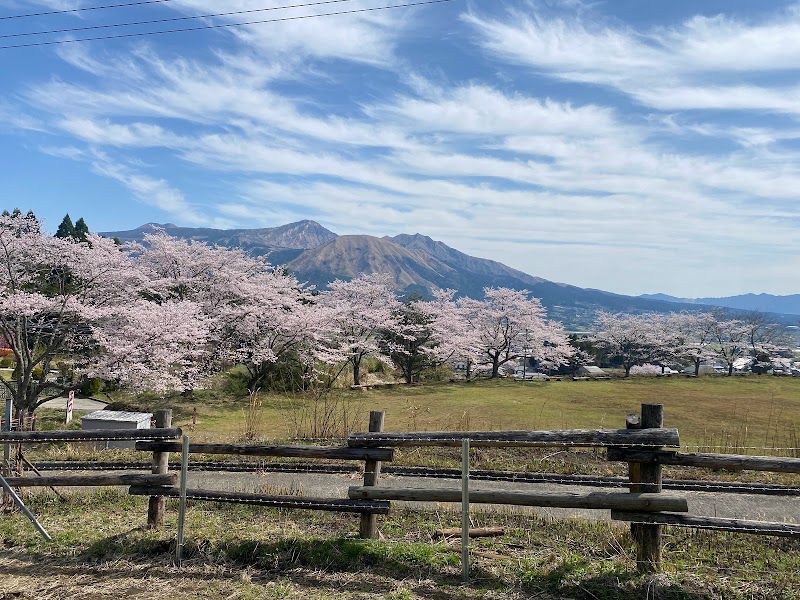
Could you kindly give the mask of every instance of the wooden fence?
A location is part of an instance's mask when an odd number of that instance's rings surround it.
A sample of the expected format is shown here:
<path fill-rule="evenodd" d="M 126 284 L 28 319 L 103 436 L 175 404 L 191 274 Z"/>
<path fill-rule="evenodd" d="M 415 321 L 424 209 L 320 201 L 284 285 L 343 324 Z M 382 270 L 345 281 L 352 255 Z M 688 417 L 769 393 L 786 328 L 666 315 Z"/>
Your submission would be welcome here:
<path fill-rule="evenodd" d="M 368 432 L 350 434 L 346 446 L 296 446 L 219 444 L 178 442 L 182 430 L 171 428 L 171 411 L 156 411 L 156 429 L 111 431 L 0 432 L 0 443 L 37 443 L 57 441 L 96 441 L 136 439 L 136 451 L 152 452 L 151 474 L 107 474 L 8 478 L 8 486 L 128 485 L 130 494 L 149 496 L 147 521 L 150 528 L 162 525 L 166 498 L 242 503 L 287 508 L 352 512 L 360 515 L 360 537 L 377 538 L 377 517 L 390 511 L 390 501 L 423 501 L 502 504 L 526 506 L 601 509 L 610 510 L 610 518 L 631 523 L 631 531 L 637 546 L 638 569 L 650 572 L 660 569 L 662 526 L 668 525 L 800 538 L 800 525 L 689 515 L 686 497 L 664 491 L 663 464 L 702 468 L 800 473 L 800 459 L 679 452 L 678 430 L 664 427 L 662 405 L 643 404 L 641 415 L 627 415 L 625 429 L 605 430 L 441 432 L 383 432 L 383 412 L 371 411 Z M 592 478 L 613 480 L 615 485 L 627 484 L 628 492 L 552 492 L 512 490 L 470 490 L 468 484 L 460 489 L 380 487 L 381 464 L 392 461 L 395 447 L 464 446 L 466 440 L 475 447 L 584 447 L 605 448 L 607 460 L 628 463 L 628 478 Z M 177 474 L 169 472 L 169 453 L 184 452 L 183 475 L 185 479 L 189 454 L 282 457 L 363 462 L 364 484 L 350 487 L 346 498 L 315 498 L 176 488 Z M 703 490 L 759 492 L 759 485 L 723 482 L 680 483 Z M 764 486 L 764 493 L 783 493 L 774 486 Z M 468 452 L 467 462 L 460 475 L 468 482 Z M 588 482 L 587 476 L 577 476 L 575 483 Z"/>
<path fill-rule="evenodd" d="M 628 494 L 611 493 L 559 494 L 499 491 L 470 491 L 468 499 L 458 489 L 350 487 L 350 498 L 398 500 L 422 500 L 444 502 L 469 502 L 549 507 L 610 509 L 612 519 L 631 523 L 631 532 L 637 546 L 637 566 L 640 571 L 653 572 L 660 570 L 662 525 L 666 525 L 789 537 L 800 537 L 800 525 L 681 514 L 688 512 L 687 499 L 663 492 L 662 465 L 677 465 L 702 468 L 793 473 L 800 473 L 800 459 L 793 458 L 687 453 L 663 449 L 668 446 L 679 447 L 678 430 L 663 427 L 663 406 L 658 404 L 643 404 L 641 415 L 627 415 L 625 430 L 602 430 L 470 432 L 353 433 L 347 438 L 350 446 L 418 447 L 423 446 L 457 446 L 466 438 L 471 446 L 491 447 L 528 446 L 548 447 L 604 446 L 608 460 L 629 463 Z M 782 491 L 766 486 L 739 484 L 716 484 L 712 482 L 700 482 L 694 488 L 709 491 L 741 491 L 773 493 Z M 623 504 L 642 508 L 622 508 Z M 684 487 L 692 487 L 691 482 L 685 482 Z"/>
<path fill-rule="evenodd" d="M 49 540 L 50 536 L 24 504 L 14 488 L 48 486 L 55 490 L 55 486 L 97 486 L 141 484 L 146 485 L 155 485 L 174 484 L 177 480 L 177 475 L 167 473 L 166 469 L 157 472 L 154 468 L 153 475 L 135 473 L 129 474 L 114 474 L 70 475 L 27 477 L 15 477 L 0 475 L 0 482 L 6 495 L 12 500 L 32 523 L 45 539 Z M 147 439 L 152 440 L 173 440 L 179 438 L 182 433 L 180 429 L 172 429 L 167 426 L 144 430 L 104 430 L 92 431 L 76 430 L 54 431 L 13 431 L 5 430 L 0 432 L 0 444 L 34 444 L 58 442 L 88 442 Z"/>

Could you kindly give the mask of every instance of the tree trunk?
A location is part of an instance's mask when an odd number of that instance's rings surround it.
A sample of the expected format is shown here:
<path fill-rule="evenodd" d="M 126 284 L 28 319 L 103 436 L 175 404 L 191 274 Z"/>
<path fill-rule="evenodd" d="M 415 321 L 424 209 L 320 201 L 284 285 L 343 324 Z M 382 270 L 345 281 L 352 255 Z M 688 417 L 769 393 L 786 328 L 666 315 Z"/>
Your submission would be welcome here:
<path fill-rule="evenodd" d="M 694 373 L 695 377 L 699 376 L 699 374 L 700 362 L 701 362 L 699 357 L 696 357 L 694 361 Z"/>
<path fill-rule="evenodd" d="M 625 378 L 628 378 L 630 373 L 630 371 L 633 365 L 631 364 L 623 364 L 625 371 Z"/>
<path fill-rule="evenodd" d="M 733 370 L 733 363 L 729 363 L 728 368 L 728 375 L 729 377 L 732 376 Z"/>
<path fill-rule="evenodd" d="M 496 355 L 492 357 L 492 373 L 491 378 L 499 378 L 499 356 Z"/>
<path fill-rule="evenodd" d="M 353 366 L 353 375 L 354 385 L 360 385 L 360 359 L 353 358 L 352 362 Z"/>

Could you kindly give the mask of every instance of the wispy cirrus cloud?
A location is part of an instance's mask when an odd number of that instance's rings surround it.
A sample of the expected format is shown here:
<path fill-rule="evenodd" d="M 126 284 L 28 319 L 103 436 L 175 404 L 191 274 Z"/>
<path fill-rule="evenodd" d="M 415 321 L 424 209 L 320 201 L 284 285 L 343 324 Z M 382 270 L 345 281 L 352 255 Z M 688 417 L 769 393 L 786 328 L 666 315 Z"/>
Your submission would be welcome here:
<path fill-rule="evenodd" d="M 369 14 L 332 21 L 302 21 L 289 28 L 256 27 L 213 33 L 209 46 L 182 53 L 155 40 L 130 45 L 124 53 L 113 47 L 67 46 L 57 49 L 61 68 L 54 76 L 29 80 L 12 101 L 53 139 L 41 145 L 50 155 L 81 162 L 93 173 L 119 183 L 131 196 L 190 226 L 270 226 L 310 217 L 341 233 L 387 234 L 419 231 L 475 254 L 494 258 L 536 275 L 616 291 L 646 291 L 669 280 L 673 292 L 691 296 L 684 274 L 712 261 L 718 268 L 703 271 L 702 285 L 728 287 L 747 267 L 748 287 L 766 289 L 765 257 L 787 268 L 797 265 L 796 233 L 800 215 L 793 193 L 800 185 L 795 126 L 751 119 L 741 123 L 715 118 L 717 112 L 735 109 L 749 116 L 769 112 L 792 116 L 797 112 L 790 79 L 757 77 L 756 72 L 794 73 L 790 57 L 800 17 L 792 9 L 749 17 L 687 17 L 679 23 L 643 29 L 605 18 L 598 7 L 575 3 L 544 15 L 531 1 L 513 1 L 507 14 L 494 3 L 463 14 L 462 21 L 442 22 L 437 48 L 448 48 L 449 26 L 462 34 L 459 42 L 495 69 L 504 69 L 503 78 L 465 62 L 449 73 L 429 63 L 436 54 L 416 49 L 409 34 L 424 13 Z M 176 0 L 180 14 L 221 11 L 210 1 Z M 599 86 L 623 92 L 637 103 L 617 102 L 607 94 L 592 94 Z M 770 36 L 774 39 L 738 63 L 733 55 Z M 257 6 L 243 0 L 231 3 L 230 10 Z M 529 84 L 532 71 L 540 85 Z"/>
<path fill-rule="evenodd" d="M 797 57 L 800 52 L 800 10 L 796 4 L 779 12 L 748 22 L 723 15 L 711 16 L 692 16 L 676 27 L 656 27 L 643 31 L 610 22 L 594 13 L 589 15 L 572 13 L 554 18 L 543 18 L 534 10 L 511 9 L 505 16 L 485 15 L 477 11 L 466 14 L 463 19 L 474 28 L 482 46 L 500 59 L 531 68 L 564 80 L 604 85 L 618 89 L 644 104 L 661 110 L 682 109 L 759 110 L 800 114 L 800 87 L 782 84 L 766 85 L 758 83 L 765 73 L 789 72 L 798 73 Z M 753 84 L 741 83 L 741 77 L 753 76 Z"/>

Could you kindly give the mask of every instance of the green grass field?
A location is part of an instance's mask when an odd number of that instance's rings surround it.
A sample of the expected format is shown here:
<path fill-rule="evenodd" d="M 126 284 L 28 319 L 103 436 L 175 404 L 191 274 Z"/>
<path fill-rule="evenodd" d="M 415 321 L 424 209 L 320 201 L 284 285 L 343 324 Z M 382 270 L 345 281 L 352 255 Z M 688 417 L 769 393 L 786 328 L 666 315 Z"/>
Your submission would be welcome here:
<path fill-rule="evenodd" d="M 335 392 L 328 400 L 328 409 L 342 417 L 346 409 L 351 427 L 363 430 L 370 410 L 384 410 L 386 430 L 491 430 L 516 429 L 622 428 L 627 413 L 638 412 L 642 403 L 664 403 L 665 426 L 679 428 L 683 447 L 723 446 L 733 450 L 800 447 L 800 379 L 752 376 L 748 377 L 655 378 L 614 379 L 606 381 L 581 381 L 519 382 L 504 380 L 405 386 L 356 392 Z M 248 398 L 236 398 L 216 389 L 199 391 L 194 400 L 176 396 L 166 398 L 117 396 L 127 405 L 149 410 L 169 406 L 175 410 L 175 424 L 190 429 L 192 409 L 197 408 L 198 423 L 193 435 L 198 440 L 229 440 L 244 435 Z M 286 439 L 298 431 L 294 425 L 303 410 L 310 412 L 312 400 L 288 395 L 262 394 L 261 431 L 265 438 Z"/>

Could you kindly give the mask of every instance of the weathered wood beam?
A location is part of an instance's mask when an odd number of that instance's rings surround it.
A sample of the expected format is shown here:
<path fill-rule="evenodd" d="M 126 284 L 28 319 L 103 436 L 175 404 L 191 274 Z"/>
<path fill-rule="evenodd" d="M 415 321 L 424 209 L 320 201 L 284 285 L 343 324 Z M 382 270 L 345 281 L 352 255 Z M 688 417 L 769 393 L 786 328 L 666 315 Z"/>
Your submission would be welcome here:
<path fill-rule="evenodd" d="M 607 459 L 611 461 L 636 462 L 646 464 L 659 464 L 734 470 L 751 470 L 777 472 L 800 473 L 800 458 L 736 455 L 732 454 L 684 453 L 673 451 L 664 451 L 621 448 L 609 448 L 607 452 Z"/>
<path fill-rule="evenodd" d="M 146 485 L 162 485 L 166 486 L 173 485 L 177 482 L 177 474 L 173 473 L 156 475 L 148 474 L 117 474 L 67 475 L 61 475 L 34 477 L 22 477 L 6 478 L 10 485 L 16 487 L 85 486 Z"/>
<path fill-rule="evenodd" d="M 462 439 L 469 438 L 471 446 L 479 447 L 496 446 L 609 446 L 624 445 L 668 446 L 679 447 L 679 437 L 678 430 L 674 428 L 652 428 L 645 430 L 569 430 L 535 431 L 410 432 L 371 433 L 367 432 L 352 433 L 348 438 L 348 445 L 352 447 L 367 447 L 460 446 Z"/>
<path fill-rule="evenodd" d="M 588 493 L 570 492 L 527 492 L 503 490 L 485 490 L 481 491 L 470 491 L 469 499 L 471 503 L 481 503 L 562 508 L 605 509 L 688 512 L 688 503 L 684 497 L 660 493 L 656 494 L 607 493 L 595 492 Z M 461 502 L 461 489 L 401 488 L 359 486 L 351 486 L 348 491 L 348 497 L 355 499 L 370 499 L 412 501 L 450 502 L 457 503 Z"/>
<path fill-rule="evenodd" d="M 166 500 L 158 496 L 153 496 L 148 499 L 147 525 L 149 529 L 154 529 L 160 527 L 163 523 L 166 506 Z M 169 465 L 169 454 L 165 452 L 153 452 L 152 456 L 151 469 L 151 474 L 167 474 Z M 155 425 L 160 428 L 170 428 L 172 424 L 172 409 L 159 409 L 154 412 Z"/>
<path fill-rule="evenodd" d="M 0 443 L 34 443 L 57 442 L 96 441 L 167 439 L 178 439 L 182 434 L 182 430 L 178 428 L 157 428 L 153 429 L 93 430 L 90 431 L 80 430 L 34 431 L 8 431 L 0 432 Z"/>
<path fill-rule="evenodd" d="M 377 513 L 363 513 L 360 516 L 359 533 L 360 539 L 377 539 L 378 535 L 377 524 Z M 365 460 L 363 486 L 374 486 L 378 485 L 382 466 L 381 460 Z M 368 425 L 369 432 L 376 433 L 383 431 L 385 415 L 383 411 L 370 411 L 370 417 Z"/>
<path fill-rule="evenodd" d="M 753 534 L 787 537 L 800 537 L 800 525 L 796 524 L 755 521 L 736 519 L 663 513 L 632 512 L 612 510 L 611 519 L 639 523 L 655 523 L 675 526 L 717 530 Z"/>
<path fill-rule="evenodd" d="M 659 572 L 661 568 L 662 530 L 661 525 L 637 524 L 631 526 L 633 536 L 637 545 L 637 568 L 640 572 L 651 573 Z M 660 494 L 662 490 L 662 466 L 656 462 L 655 464 L 638 464 L 638 486 L 635 482 L 631 476 L 631 492 Z M 646 431 L 656 428 L 663 428 L 663 405 L 644 403 L 641 407 L 640 430 Z M 658 448 L 650 448 L 651 451 Z"/>
<path fill-rule="evenodd" d="M 340 447 L 307 446 L 245 445 L 202 443 L 190 443 L 189 452 L 199 454 L 221 454 L 245 456 L 267 456 L 354 460 L 364 460 L 391 461 L 395 451 L 391 448 L 362 448 Z M 174 452 L 180 452 L 182 448 L 180 442 L 138 441 L 135 446 L 136 450 L 145 451 Z"/>
<path fill-rule="evenodd" d="M 191 500 L 249 504 L 281 508 L 317 510 L 340 512 L 389 514 L 390 502 L 333 498 L 316 498 L 297 496 L 278 496 L 249 493 L 215 491 L 194 489 L 188 489 L 186 493 L 186 498 Z M 177 498 L 180 494 L 179 489 L 174 487 L 137 486 L 130 486 L 129 495 L 155 496 Z"/>

